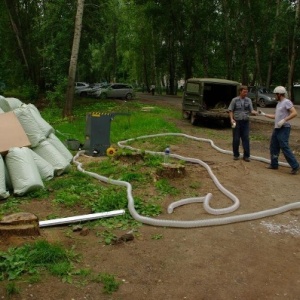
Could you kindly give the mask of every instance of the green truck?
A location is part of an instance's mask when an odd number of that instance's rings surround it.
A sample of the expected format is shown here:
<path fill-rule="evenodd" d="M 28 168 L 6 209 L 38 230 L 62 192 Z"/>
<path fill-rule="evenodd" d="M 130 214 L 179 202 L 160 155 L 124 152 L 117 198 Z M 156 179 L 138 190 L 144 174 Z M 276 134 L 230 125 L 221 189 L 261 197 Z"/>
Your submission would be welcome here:
<path fill-rule="evenodd" d="M 186 82 L 183 94 L 182 105 L 182 114 L 185 119 L 189 119 L 192 125 L 196 125 L 199 121 L 208 119 L 220 122 L 229 127 L 230 123 L 227 109 L 232 99 L 238 95 L 238 91 L 241 84 L 238 82 L 224 79 L 212 78 L 189 78 Z"/>

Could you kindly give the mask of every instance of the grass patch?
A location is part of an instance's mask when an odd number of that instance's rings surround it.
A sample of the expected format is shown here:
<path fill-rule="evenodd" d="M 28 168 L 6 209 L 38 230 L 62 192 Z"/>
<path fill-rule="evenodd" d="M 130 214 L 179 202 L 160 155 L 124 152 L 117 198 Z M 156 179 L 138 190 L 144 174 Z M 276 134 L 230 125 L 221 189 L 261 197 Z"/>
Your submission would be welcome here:
<path fill-rule="evenodd" d="M 90 281 L 96 281 L 103 283 L 103 293 L 111 294 L 117 290 L 121 282 L 117 281 L 114 276 L 107 273 L 101 273 L 96 275 L 89 269 L 75 269 L 74 263 L 78 261 L 78 255 L 73 252 L 73 250 L 67 250 L 58 244 L 52 244 L 44 240 L 39 240 L 31 244 L 26 244 L 17 248 L 9 248 L 7 252 L 0 252 L 0 281 L 6 281 L 6 294 L 9 298 L 14 295 L 20 294 L 20 290 L 17 284 L 19 280 L 26 281 L 32 284 L 39 282 L 41 279 L 41 274 L 46 271 L 51 275 L 61 278 L 62 281 L 68 283 L 73 283 L 73 279 L 76 277 L 81 277 L 79 283 L 86 284 Z"/>
<path fill-rule="evenodd" d="M 73 267 L 71 262 L 75 260 L 76 256 L 72 251 L 68 251 L 58 244 L 52 244 L 44 240 L 39 240 L 31 244 L 26 244 L 17 248 L 9 248 L 7 252 L 0 252 L 0 281 L 7 280 L 9 281 L 18 279 L 22 275 L 36 276 L 40 270 L 46 270 L 54 275 L 58 275 L 62 277 L 66 275 L 71 271 Z"/>
<path fill-rule="evenodd" d="M 86 126 L 86 114 L 90 112 L 96 112 L 112 114 L 110 133 L 111 146 L 117 148 L 117 142 L 131 138 L 135 139 L 131 144 L 135 144 L 146 150 L 164 151 L 165 147 L 180 142 L 180 138 L 172 136 L 167 136 L 152 138 L 150 142 L 148 140 L 135 138 L 140 136 L 180 131 L 169 118 L 176 118 L 181 119 L 181 111 L 157 107 L 150 112 L 142 112 L 143 105 L 137 101 L 128 101 L 124 102 L 109 100 L 99 101 L 80 99 L 74 104 L 74 118 L 70 120 L 61 118 L 61 109 L 52 105 L 41 111 L 42 117 L 55 128 L 57 137 L 64 141 L 71 138 L 83 142 L 85 138 Z M 0 206 L 0 217 L 9 214 L 20 211 L 20 207 L 33 199 L 51 202 L 58 208 L 55 212 L 48 211 L 47 219 L 65 217 L 65 208 L 78 212 L 81 208 L 93 212 L 98 212 L 125 209 L 127 214 L 118 217 L 101 219 L 88 223 L 88 226 L 103 226 L 107 232 L 103 237 L 106 242 L 113 239 L 114 235 L 113 230 L 118 229 L 126 230 L 142 226 L 132 218 L 127 209 L 128 202 L 126 189 L 122 187 L 100 183 L 95 179 L 80 172 L 73 166 L 69 172 L 44 183 L 45 188 L 28 194 L 22 197 L 14 197 L 12 192 L 8 200 L 2 202 Z M 64 282 L 72 282 L 74 276 L 83 276 L 83 272 L 73 269 L 77 258 L 72 251 L 68 251 L 58 244 L 51 244 L 46 241 L 36 241 L 35 243 L 27 244 L 17 248 L 10 248 L 5 252 L 0 252 L 0 281 L 8 281 L 7 292 L 10 296 L 18 292 L 18 287 L 11 283 L 19 280 L 21 276 L 26 276 L 26 280 L 31 283 L 39 282 L 41 278 L 41 272 L 47 272 L 51 275 L 60 277 Z M 100 161 L 87 164 L 84 168 L 92 172 L 114 179 L 118 179 L 129 182 L 136 187 L 140 188 L 142 194 L 148 186 L 154 185 L 152 174 L 163 161 L 163 157 L 159 155 L 150 155 L 142 151 L 140 160 L 133 163 L 124 163 L 121 156 L 126 156 L 130 159 L 137 153 L 127 149 L 118 149 L 116 157 L 104 159 Z M 143 199 L 135 194 L 135 208 L 139 214 L 146 216 L 158 216 L 162 210 L 159 200 L 155 201 L 152 199 L 159 199 L 159 195 L 148 194 L 148 199 Z M 116 289 L 119 284 L 112 275 L 103 274 L 99 277 L 104 285 L 105 292 L 109 293 Z M 175 190 L 165 184 L 165 187 L 160 187 L 162 191 Z M 33 213 L 38 214 L 33 208 Z"/>
<path fill-rule="evenodd" d="M 101 282 L 103 285 L 103 292 L 107 294 L 111 294 L 116 291 L 117 291 L 121 283 L 120 281 L 116 280 L 115 276 L 111 274 L 105 273 L 99 273 L 94 279 L 95 282 Z"/>
<path fill-rule="evenodd" d="M 156 187 L 159 192 L 164 195 L 169 195 L 167 194 L 173 195 L 177 195 L 179 194 L 179 190 L 170 184 L 168 180 L 166 179 L 159 179 L 155 184 Z"/>

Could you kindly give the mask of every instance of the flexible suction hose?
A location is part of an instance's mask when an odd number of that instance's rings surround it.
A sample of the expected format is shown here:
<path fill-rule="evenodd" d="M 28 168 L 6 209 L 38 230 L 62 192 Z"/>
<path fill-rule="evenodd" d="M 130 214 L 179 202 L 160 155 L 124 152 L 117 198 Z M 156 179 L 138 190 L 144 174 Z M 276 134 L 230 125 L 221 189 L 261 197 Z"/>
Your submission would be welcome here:
<path fill-rule="evenodd" d="M 82 164 L 77 161 L 78 157 L 84 154 L 84 151 L 80 151 L 74 156 L 73 161 L 77 166 L 78 170 L 98 180 L 115 185 L 126 187 L 127 191 L 128 207 L 130 213 L 134 219 L 145 224 L 156 226 L 171 227 L 189 228 L 221 225 L 258 219 L 282 213 L 291 210 L 300 208 L 300 201 L 279 207 L 258 212 L 220 218 L 215 218 L 203 220 L 199 220 L 185 221 L 177 220 L 155 219 L 139 215 L 134 207 L 134 200 L 132 194 L 132 187 L 130 183 L 123 181 L 111 179 L 95 173 L 86 171 L 82 168 Z M 214 209 L 210 207 L 209 203 L 212 198 L 212 194 L 208 194 L 204 197 L 196 197 L 179 200 L 169 205 L 168 209 L 168 213 L 172 213 L 174 208 L 185 204 L 197 202 L 203 202 L 203 207 L 208 213 L 217 215 L 229 213 L 235 211 L 239 206 L 239 199 L 233 194 L 223 187 L 213 173 L 210 167 L 202 161 L 198 159 L 185 157 L 175 154 L 170 154 L 171 157 L 185 161 L 200 164 L 207 170 L 214 183 L 222 193 L 232 200 L 233 204 L 226 208 L 218 209 Z M 148 138 L 163 136 L 178 136 L 204 142 L 210 143 L 213 148 L 222 153 L 232 155 L 232 151 L 224 150 L 214 145 L 213 141 L 209 139 L 199 138 L 179 133 L 166 133 L 162 134 L 148 135 L 118 142 L 118 147 L 125 148 L 135 151 L 141 151 L 125 144 L 131 141 Z M 262 157 L 251 156 L 252 159 L 268 163 L 271 161 Z M 155 155 L 164 155 L 164 152 L 146 151 L 144 152 Z M 288 166 L 288 164 L 280 162 L 279 164 L 283 166 Z"/>

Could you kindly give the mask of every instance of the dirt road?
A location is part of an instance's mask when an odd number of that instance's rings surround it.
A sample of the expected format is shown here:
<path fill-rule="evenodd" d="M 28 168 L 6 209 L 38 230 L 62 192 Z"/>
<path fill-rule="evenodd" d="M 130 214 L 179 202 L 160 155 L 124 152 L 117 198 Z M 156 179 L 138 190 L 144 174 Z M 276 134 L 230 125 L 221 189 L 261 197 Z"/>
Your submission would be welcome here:
<path fill-rule="evenodd" d="M 147 93 L 137 93 L 137 98 L 145 101 L 149 103 L 150 104 L 155 104 L 159 103 L 161 105 L 166 105 L 176 107 L 181 110 L 182 108 L 182 99 L 180 96 L 160 95 L 156 95 L 152 96 L 151 94 Z M 291 121 L 292 126 L 300 128 L 300 105 L 295 105 L 295 107 L 298 113 L 298 116 L 292 120 Z M 252 120 L 256 120 L 259 122 L 266 122 L 274 124 L 274 120 L 261 116 L 251 116 Z M 268 114 L 272 114 L 276 111 L 274 107 L 258 108 L 256 109 L 260 109 L 264 112 Z"/>

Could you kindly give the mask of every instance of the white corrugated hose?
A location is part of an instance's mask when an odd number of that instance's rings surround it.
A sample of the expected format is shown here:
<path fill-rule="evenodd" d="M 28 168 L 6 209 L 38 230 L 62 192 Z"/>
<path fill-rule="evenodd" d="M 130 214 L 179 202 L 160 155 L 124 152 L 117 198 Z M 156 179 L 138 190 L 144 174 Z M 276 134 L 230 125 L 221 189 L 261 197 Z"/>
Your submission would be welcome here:
<path fill-rule="evenodd" d="M 127 191 L 128 207 L 130 213 L 134 219 L 142 223 L 155 226 L 189 228 L 221 225 L 252 220 L 258 219 L 279 214 L 291 210 L 300 208 L 300 202 L 295 202 L 279 207 L 257 212 L 220 218 L 214 218 L 202 220 L 194 220 L 188 221 L 176 220 L 156 219 L 139 215 L 135 209 L 134 204 L 134 200 L 132 194 L 132 187 L 130 183 L 125 181 L 116 180 L 91 172 L 86 171 L 82 168 L 82 164 L 77 161 L 78 157 L 84 154 L 84 151 L 80 151 L 73 157 L 73 162 L 77 165 L 77 169 L 82 172 L 101 181 L 111 184 L 126 187 Z M 196 197 L 178 200 L 169 205 L 168 212 L 172 213 L 174 208 L 188 203 L 199 202 L 203 202 L 203 206 L 206 211 L 211 214 L 217 215 L 230 213 L 238 209 L 240 203 L 238 198 L 228 190 L 224 188 L 213 173 L 210 167 L 204 162 L 198 159 L 185 157 L 173 153 L 169 155 L 171 157 L 188 162 L 199 164 L 205 168 L 215 184 L 222 193 L 232 200 L 233 204 L 226 208 L 218 209 L 214 209 L 210 207 L 209 203 L 212 198 L 212 194 L 208 193 L 205 197 Z M 164 134 L 147 135 L 118 142 L 118 147 L 125 148 L 135 151 L 142 151 L 124 144 L 139 139 L 143 139 L 162 136 L 177 136 L 204 142 L 210 143 L 213 148 L 222 153 L 232 155 L 232 151 L 224 150 L 214 145 L 213 141 L 209 139 L 199 138 L 179 133 L 162 133 Z M 267 163 L 270 163 L 270 160 L 255 156 L 251 156 L 251 159 Z M 164 155 L 164 152 L 158 152 L 145 150 L 146 153 L 156 155 Z M 287 163 L 280 162 L 279 164 L 283 166 L 288 166 Z"/>

